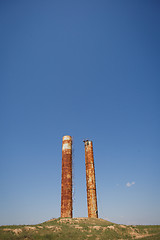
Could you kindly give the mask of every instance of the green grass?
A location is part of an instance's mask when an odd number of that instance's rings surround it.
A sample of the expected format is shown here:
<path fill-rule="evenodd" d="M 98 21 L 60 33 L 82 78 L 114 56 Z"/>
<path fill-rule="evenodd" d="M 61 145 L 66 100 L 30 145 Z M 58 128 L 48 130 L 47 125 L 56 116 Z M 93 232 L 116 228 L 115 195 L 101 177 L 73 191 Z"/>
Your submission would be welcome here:
<path fill-rule="evenodd" d="M 156 240 L 160 239 L 160 225 L 148 226 L 144 225 L 130 226 L 115 224 L 108 221 L 102 219 L 74 218 L 73 219 L 67 218 L 64 219 L 58 218 L 40 224 L 34 225 L 23 225 L 1 226 L 0 229 L 0 240 L 23 240 L 21 239 L 30 240 L 50 240 L 54 239 L 63 240 L 82 240 L 86 239 L 91 240 L 98 240 L 103 239 L 101 240 L 125 239 L 129 240 L 130 239 L 135 239 L 137 238 L 143 240 Z"/>

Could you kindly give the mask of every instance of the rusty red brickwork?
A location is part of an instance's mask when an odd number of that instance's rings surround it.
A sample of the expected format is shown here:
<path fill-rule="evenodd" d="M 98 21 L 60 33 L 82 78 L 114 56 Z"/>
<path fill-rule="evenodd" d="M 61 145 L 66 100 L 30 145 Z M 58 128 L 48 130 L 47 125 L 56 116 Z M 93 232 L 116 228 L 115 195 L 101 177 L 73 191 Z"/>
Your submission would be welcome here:
<path fill-rule="evenodd" d="M 86 174 L 86 178 L 87 196 L 88 213 L 88 217 L 91 218 L 98 218 L 97 200 L 96 191 L 95 171 L 94 162 L 93 150 L 93 146 L 92 141 L 86 140 L 85 142 L 84 140 L 85 146 L 85 156 Z"/>
<path fill-rule="evenodd" d="M 63 137 L 62 146 L 62 171 L 61 190 L 61 218 L 68 217 L 72 218 L 72 137 L 70 136 L 65 136 Z"/>

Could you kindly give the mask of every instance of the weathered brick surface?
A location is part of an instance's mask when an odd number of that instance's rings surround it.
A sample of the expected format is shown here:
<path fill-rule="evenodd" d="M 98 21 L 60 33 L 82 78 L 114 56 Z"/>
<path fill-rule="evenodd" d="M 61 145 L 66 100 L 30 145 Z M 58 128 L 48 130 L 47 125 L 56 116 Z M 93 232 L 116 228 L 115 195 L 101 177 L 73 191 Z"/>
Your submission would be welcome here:
<path fill-rule="evenodd" d="M 90 141 L 86 140 L 88 141 L 84 141 L 85 145 L 85 156 L 86 174 L 86 178 L 87 196 L 88 213 L 88 217 L 91 218 L 91 217 L 98 218 L 97 200 L 96 191 L 95 171 L 94 162 L 93 150 L 93 146 L 92 141 Z"/>
<path fill-rule="evenodd" d="M 63 137 L 62 146 L 62 171 L 61 190 L 61 216 L 62 218 L 67 217 L 71 217 L 72 219 L 72 138 L 69 136 L 65 136 Z"/>

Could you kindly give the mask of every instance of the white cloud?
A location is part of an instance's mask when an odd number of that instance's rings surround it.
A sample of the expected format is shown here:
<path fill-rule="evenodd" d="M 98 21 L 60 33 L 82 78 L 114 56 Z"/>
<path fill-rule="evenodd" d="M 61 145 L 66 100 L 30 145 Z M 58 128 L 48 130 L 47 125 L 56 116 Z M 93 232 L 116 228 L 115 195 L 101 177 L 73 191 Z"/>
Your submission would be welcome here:
<path fill-rule="evenodd" d="M 135 184 L 134 180 L 133 182 L 129 183 L 131 182 L 127 182 L 126 185 L 128 187 L 130 187 Z"/>

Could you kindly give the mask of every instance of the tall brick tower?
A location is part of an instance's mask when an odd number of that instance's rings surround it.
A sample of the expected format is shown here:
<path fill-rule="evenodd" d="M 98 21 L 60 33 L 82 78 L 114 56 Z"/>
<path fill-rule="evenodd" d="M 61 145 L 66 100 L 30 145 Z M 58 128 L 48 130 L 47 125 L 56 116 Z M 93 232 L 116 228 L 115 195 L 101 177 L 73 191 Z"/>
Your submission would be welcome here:
<path fill-rule="evenodd" d="M 61 217 L 63 218 L 68 217 L 72 218 L 72 137 L 70 136 L 65 136 L 63 137 L 62 146 L 62 171 L 61 190 Z"/>
<path fill-rule="evenodd" d="M 97 198 L 96 193 L 96 187 L 95 172 L 94 161 L 93 150 L 93 146 L 92 141 L 86 140 L 84 141 L 85 147 L 85 156 L 86 174 L 86 178 L 87 196 L 88 213 L 88 217 L 91 218 L 98 218 Z"/>

